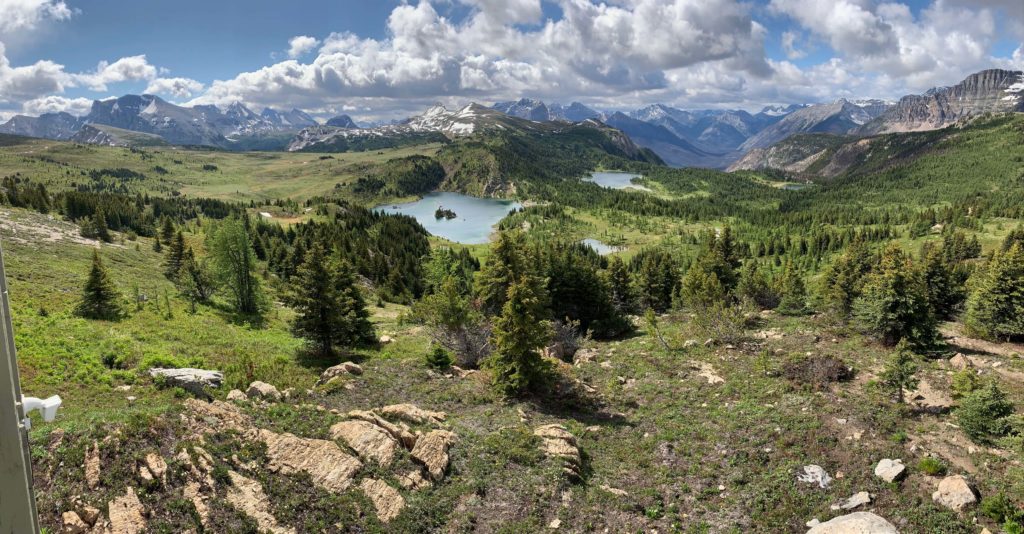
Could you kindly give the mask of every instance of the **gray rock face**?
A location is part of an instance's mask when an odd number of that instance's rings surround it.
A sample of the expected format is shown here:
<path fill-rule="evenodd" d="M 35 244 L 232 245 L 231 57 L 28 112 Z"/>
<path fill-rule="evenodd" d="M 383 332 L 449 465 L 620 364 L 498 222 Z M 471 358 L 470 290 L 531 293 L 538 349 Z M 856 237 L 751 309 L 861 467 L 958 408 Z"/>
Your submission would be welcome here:
<path fill-rule="evenodd" d="M 810 528 L 806 534 L 898 534 L 895 526 L 885 519 L 873 513 L 867 512 L 857 512 L 838 517 Z"/>
<path fill-rule="evenodd" d="M 218 388 L 222 385 L 224 377 L 222 372 L 218 371 L 189 368 L 172 369 L 164 368 L 153 368 L 148 371 L 151 377 L 161 377 L 167 384 L 185 389 L 199 397 L 208 398 L 209 394 L 205 391 L 206 387 Z"/>
<path fill-rule="evenodd" d="M 887 482 L 894 482 L 903 476 L 906 468 L 900 459 L 882 459 L 876 466 L 874 472 L 876 476 Z"/>

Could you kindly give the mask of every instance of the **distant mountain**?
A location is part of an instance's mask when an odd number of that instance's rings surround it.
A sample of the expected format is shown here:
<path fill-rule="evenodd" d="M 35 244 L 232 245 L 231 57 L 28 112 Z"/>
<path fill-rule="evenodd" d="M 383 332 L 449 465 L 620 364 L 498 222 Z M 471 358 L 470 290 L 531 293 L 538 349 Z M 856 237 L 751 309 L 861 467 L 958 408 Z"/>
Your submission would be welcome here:
<path fill-rule="evenodd" d="M 825 133 L 813 134 L 802 133 L 793 135 L 766 148 L 757 148 L 750 151 L 726 169 L 730 172 L 741 170 L 781 170 L 796 174 L 804 173 L 829 150 L 850 140 L 850 137 Z"/>
<path fill-rule="evenodd" d="M 330 127 L 354 129 L 359 127 L 353 120 L 350 116 L 344 114 L 337 116 L 333 117 L 326 122 L 325 125 Z"/>
<path fill-rule="evenodd" d="M 710 153 L 725 154 L 734 151 L 750 137 L 778 121 L 788 113 L 798 108 L 778 108 L 769 113 L 752 114 L 742 110 L 706 110 L 686 111 L 661 104 L 656 104 L 629 113 L 633 118 L 665 127 L 675 135 L 702 150 Z"/>
<path fill-rule="evenodd" d="M 497 102 L 491 108 L 511 116 L 534 121 L 554 121 L 558 120 L 570 122 L 581 122 L 588 119 L 597 119 L 602 117 L 601 113 L 578 102 L 574 102 L 567 106 L 556 103 L 547 104 L 538 100 L 524 98 L 513 102 Z"/>
<path fill-rule="evenodd" d="M 315 120 L 307 114 L 297 109 L 281 112 L 268 108 L 258 115 L 241 103 L 236 102 L 222 110 L 212 105 L 178 106 L 153 95 L 127 95 L 117 98 L 93 102 L 92 108 L 86 116 L 79 118 L 66 113 L 45 114 L 38 117 L 17 116 L 0 126 L 0 132 L 54 139 L 75 139 L 79 141 L 121 145 L 134 141 L 152 145 L 150 138 L 143 136 L 111 135 L 109 129 L 92 129 L 78 135 L 86 125 L 105 126 L 120 130 L 158 136 L 169 144 L 182 145 L 204 145 L 236 150 L 262 149 L 267 150 L 284 149 L 292 133 L 317 124 Z"/>
<path fill-rule="evenodd" d="M 0 126 L 0 133 L 60 140 L 70 139 L 78 130 L 81 126 L 81 119 L 65 112 L 48 113 L 35 117 L 20 115 L 15 116 Z"/>
<path fill-rule="evenodd" d="M 860 129 L 858 133 L 867 135 L 882 133 L 933 130 L 990 112 L 1024 112 L 1024 72 L 993 69 L 973 74 L 955 86 L 933 89 L 922 95 L 911 95 L 903 97 L 899 102 Z"/>
<path fill-rule="evenodd" d="M 776 122 L 747 139 L 739 148 L 744 152 L 759 148 L 766 148 L 793 135 L 801 133 L 827 133 L 843 135 L 853 132 L 884 112 L 891 104 L 877 100 L 850 101 L 845 99 L 839 99 L 831 103 L 807 106 L 786 115 Z"/>
<path fill-rule="evenodd" d="M 157 135 L 126 130 L 110 126 L 97 124 L 84 124 L 69 140 L 79 143 L 110 146 L 129 147 L 152 146 L 166 146 L 170 144 L 161 137 Z"/>
<path fill-rule="evenodd" d="M 669 165 L 678 166 L 720 167 L 726 164 L 723 159 L 724 155 L 710 153 L 699 148 L 678 136 L 664 126 L 657 124 L 633 118 L 621 112 L 617 112 L 606 117 L 605 123 L 625 133 L 638 145 L 649 149 L 656 153 Z"/>

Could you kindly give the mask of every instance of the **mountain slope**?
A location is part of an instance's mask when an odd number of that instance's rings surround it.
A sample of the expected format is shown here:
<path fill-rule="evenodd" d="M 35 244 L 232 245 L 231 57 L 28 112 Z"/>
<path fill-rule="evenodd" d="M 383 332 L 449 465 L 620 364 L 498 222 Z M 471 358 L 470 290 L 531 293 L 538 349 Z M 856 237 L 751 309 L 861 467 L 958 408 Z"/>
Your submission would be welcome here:
<path fill-rule="evenodd" d="M 787 115 L 777 122 L 747 139 L 739 148 L 744 152 L 759 148 L 768 147 L 798 133 L 817 133 L 846 134 L 852 132 L 873 119 L 887 107 L 883 101 L 872 100 L 852 102 L 842 98 L 831 103 L 808 106 Z"/>
<path fill-rule="evenodd" d="M 81 126 L 81 120 L 66 112 L 48 113 L 35 117 L 20 115 L 15 116 L 0 126 L 0 133 L 59 140 L 70 139 Z"/>
<path fill-rule="evenodd" d="M 868 134 L 931 130 L 986 113 L 1024 112 L 1024 72 L 993 69 L 973 74 L 955 86 L 934 89 L 922 95 L 911 95 L 904 97 L 893 107 L 860 129 L 858 133 Z"/>
<path fill-rule="evenodd" d="M 733 156 L 726 154 L 718 154 L 705 151 L 676 135 L 664 126 L 632 118 L 622 112 L 616 112 L 605 119 L 607 124 L 622 131 L 640 146 L 650 149 L 669 165 L 679 167 L 704 167 L 717 168 L 726 166 Z"/>

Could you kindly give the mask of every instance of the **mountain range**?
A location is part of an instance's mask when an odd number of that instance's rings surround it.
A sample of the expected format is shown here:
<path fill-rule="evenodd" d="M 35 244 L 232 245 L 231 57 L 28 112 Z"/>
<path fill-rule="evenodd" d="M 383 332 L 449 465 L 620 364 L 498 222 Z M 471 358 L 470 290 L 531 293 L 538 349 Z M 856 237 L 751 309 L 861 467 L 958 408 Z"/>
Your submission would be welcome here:
<path fill-rule="evenodd" d="M 1024 112 L 1024 72 L 993 69 L 973 74 L 954 86 L 932 89 L 924 94 L 906 96 L 898 101 L 840 99 L 828 103 L 766 107 L 754 114 L 743 110 L 684 110 L 659 103 L 630 111 L 599 111 L 576 101 L 566 105 L 524 98 L 517 101 L 499 102 L 487 107 L 474 103 L 451 112 L 438 104 L 422 114 L 396 123 L 362 128 L 346 114 L 334 117 L 321 124 L 302 110 L 281 111 L 268 108 L 257 114 L 239 101 L 223 109 L 211 105 L 179 106 L 152 95 L 130 95 L 94 102 L 89 113 L 81 118 L 65 113 L 49 113 L 34 117 L 19 114 L 0 126 L 0 133 L 109 145 L 159 144 L 212 146 L 230 150 L 341 151 L 368 150 L 430 142 L 443 142 L 451 138 L 505 130 L 539 132 L 564 128 L 564 124 L 586 124 L 617 129 L 638 146 L 650 149 L 669 165 L 740 169 L 792 166 L 828 142 L 818 140 L 805 147 L 795 147 L 789 139 L 802 134 L 861 137 L 885 133 L 937 129 L 990 112 Z"/>

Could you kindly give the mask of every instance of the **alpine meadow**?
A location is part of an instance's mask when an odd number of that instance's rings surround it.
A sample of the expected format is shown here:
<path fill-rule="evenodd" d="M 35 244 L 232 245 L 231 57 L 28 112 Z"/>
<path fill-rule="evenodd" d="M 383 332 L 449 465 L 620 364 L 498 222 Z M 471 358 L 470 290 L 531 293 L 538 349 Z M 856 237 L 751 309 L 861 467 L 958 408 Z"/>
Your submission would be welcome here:
<path fill-rule="evenodd" d="M 138 6 L 121 1 L 0 0 L 0 315 L 0 532 L 53 534 L 405 532 L 456 533 L 1024 533 L 1024 4 L 1011 1 L 737 0 L 527 0 L 239 2 Z"/>

